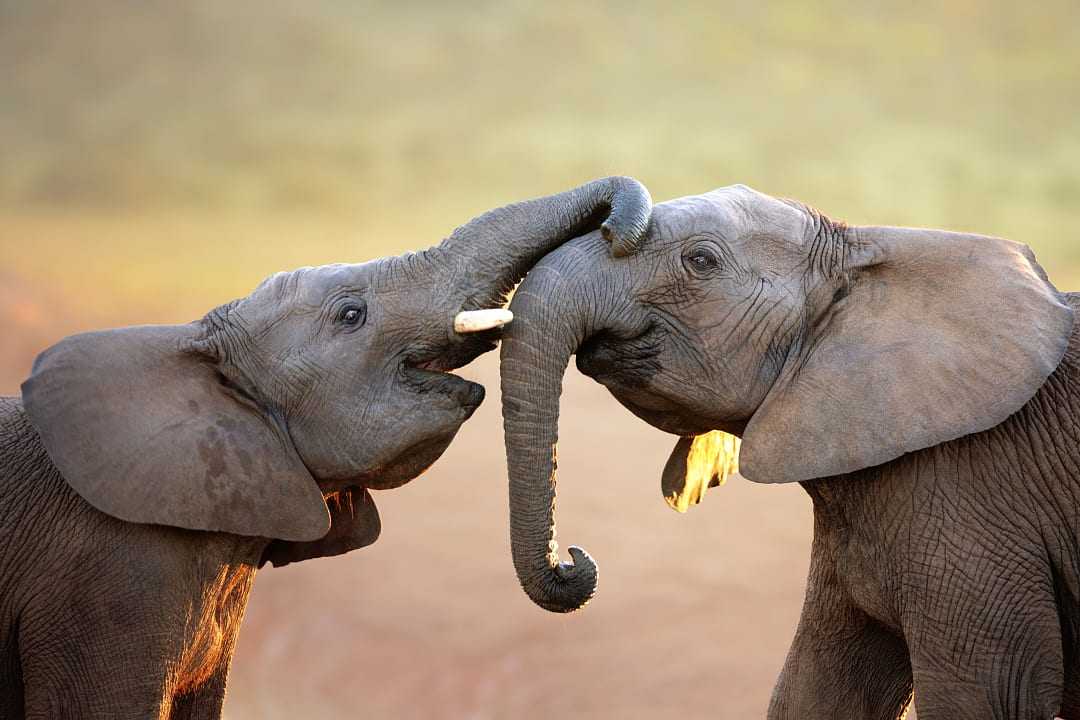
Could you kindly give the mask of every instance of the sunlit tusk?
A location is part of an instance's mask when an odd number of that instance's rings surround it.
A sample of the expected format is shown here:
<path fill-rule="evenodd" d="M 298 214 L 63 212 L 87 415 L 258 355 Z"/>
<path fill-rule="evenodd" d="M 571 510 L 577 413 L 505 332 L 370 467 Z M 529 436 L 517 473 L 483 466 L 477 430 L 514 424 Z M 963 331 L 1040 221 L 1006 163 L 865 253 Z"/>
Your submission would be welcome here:
<path fill-rule="evenodd" d="M 472 333 L 503 327 L 513 320 L 513 313 L 506 309 L 484 309 L 486 310 L 465 311 L 459 312 L 454 319 L 454 331 L 459 334 Z"/>

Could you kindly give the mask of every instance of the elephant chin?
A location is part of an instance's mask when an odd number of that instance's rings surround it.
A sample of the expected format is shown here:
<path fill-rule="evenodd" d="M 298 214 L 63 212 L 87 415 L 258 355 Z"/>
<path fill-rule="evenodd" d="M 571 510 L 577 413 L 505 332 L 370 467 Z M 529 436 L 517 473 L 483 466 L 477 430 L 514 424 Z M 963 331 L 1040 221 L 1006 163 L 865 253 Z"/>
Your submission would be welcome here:
<path fill-rule="evenodd" d="M 410 446 L 388 463 L 380 468 L 355 479 L 353 483 L 374 490 L 388 490 L 402 486 L 425 472 L 443 453 L 456 435 L 457 429 L 451 432 L 425 439 Z"/>
<path fill-rule="evenodd" d="M 680 412 L 673 404 L 660 408 L 657 403 L 650 403 L 651 407 L 642 404 L 642 394 L 625 392 L 622 388 L 610 385 L 601 381 L 609 390 L 618 402 L 633 414 L 648 424 L 667 433 L 684 437 L 702 435 L 716 429 L 716 422 Z M 743 429 L 740 423 L 737 428 L 728 427 L 732 432 L 739 433 Z"/>

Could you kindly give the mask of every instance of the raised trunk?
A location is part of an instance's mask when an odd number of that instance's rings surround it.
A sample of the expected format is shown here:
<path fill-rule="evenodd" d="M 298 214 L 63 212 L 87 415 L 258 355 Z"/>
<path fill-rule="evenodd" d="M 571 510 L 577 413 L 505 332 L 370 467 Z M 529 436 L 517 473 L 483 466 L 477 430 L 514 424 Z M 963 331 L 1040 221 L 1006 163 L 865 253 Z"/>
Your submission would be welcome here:
<path fill-rule="evenodd" d="M 427 252 L 440 264 L 453 269 L 455 286 L 464 292 L 455 294 L 453 312 L 502 306 L 509 292 L 538 260 L 565 241 L 599 228 L 615 257 L 633 253 L 646 231 L 651 215 L 651 199 L 647 190 L 634 179 L 626 177 L 610 177 L 596 180 L 562 193 L 512 204 L 491 210 L 455 230 L 449 238 Z"/>
<path fill-rule="evenodd" d="M 559 405 L 563 376 L 570 357 L 592 331 L 594 308 L 584 309 L 585 295 L 569 269 L 588 264 L 575 245 L 559 249 L 557 262 L 546 261 L 531 272 L 514 297 L 511 307 L 516 318 L 504 334 L 501 355 L 504 429 L 510 481 L 510 520 L 513 561 L 521 586 L 535 603 L 552 612 L 572 612 L 588 602 L 596 590 L 598 568 L 586 552 L 574 546 L 568 548 L 574 563 L 560 563 L 555 535 L 556 461 Z"/>

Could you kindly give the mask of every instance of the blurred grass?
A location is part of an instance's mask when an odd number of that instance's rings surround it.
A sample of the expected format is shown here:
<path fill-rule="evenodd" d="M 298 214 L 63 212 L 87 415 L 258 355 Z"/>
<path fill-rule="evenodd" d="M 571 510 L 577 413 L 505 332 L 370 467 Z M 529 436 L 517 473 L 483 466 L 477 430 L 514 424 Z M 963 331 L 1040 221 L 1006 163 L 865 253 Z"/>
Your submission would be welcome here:
<path fill-rule="evenodd" d="M 60 307 L 73 325 L 187 319 L 222 301 L 245 293 L 267 273 L 299 265 L 373 257 L 431 244 L 469 217 L 493 205 L 558 190 L 609 173 L 633 174 L 647 183 L 658 200 L 737 182 L 806 201 L 849 221 L 939 226 L 1008 236 L 1032 244 L 1061 287 L 1080 281 L 1080 245 L 1072 235 L 1080 217 L 1080 5 L 1066 0 L 1031 8 L 1003 1 L 934 3 L 759 2 L 701 3 L 349 2 L 95 0 L 90 2 L 0 0 L 0 279 L 41 317 Z"/>
<path fill-rule="evenodd" d="M 891 3 L 804 2 L 688 4 L 618 2 L 562 4 L 511 2 L 192 2 L 6 0 L 0 1 L 1 200 L 8 209 L 211 210 L 411 215 L 424 206 L 441 208 L 424 219 L 441 226 L 501 200 L 543 192 L 609 172 L 635 173 L 663 198 L 737 181 L 818 203 L 830 211 L 861 219 L 974 227 L 1049 242 L 1046 231 L 1076 217 L 1080 183 L 1080 30 L 1080 6 L 1073 2 L 1043 3 L 1036 9 L 1009 2 Z M 386 239 L 386 251 L 402 248 L 404 240 Z"/>
<path fill-rule="evenodd" d="M 806 201 L 848 221 L 939 226 L 1002 235 L 1031 243 L 1061 287 L 1080 281 L 1080 245 L 1072 236 L 1080 216 L 1080 5 L 1068 0 L 1029 7 L 1003 1 L 950 3 L 748 2 L 712 3 L 345 2 L 96 0 L 89 2 L 0 0 L 0 278 L 35 295 L 45 291 L 80 322 L 186 319 L 250 289 L 264 274 L 297 265 L 366 258 L 431 244 L 465 219 L 494 205 L 567 187 L 612 172 L 636 175 L 662 200 L 736 182 Z"/>

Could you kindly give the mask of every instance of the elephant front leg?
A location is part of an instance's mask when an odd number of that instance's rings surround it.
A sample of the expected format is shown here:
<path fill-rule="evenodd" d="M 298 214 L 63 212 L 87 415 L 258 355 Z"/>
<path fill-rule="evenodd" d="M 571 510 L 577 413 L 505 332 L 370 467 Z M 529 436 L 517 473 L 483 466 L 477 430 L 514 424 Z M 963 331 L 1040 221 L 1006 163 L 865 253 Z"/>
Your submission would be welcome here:
<path fill-rule="evenodd" d="M 226 691 L 227 678 L 229 670 L 229 662 L 223 662 L 205 683 L 187 693 L 174 697 L 171 709 L 168 715 L 168 720 L 217 720 L 221 717 Z"/>
<path fill-rule="evenodd" d="M 1064 679 L 1061 632 L 1056 608 L 1051 595 L 1039 599 L 1017 587 L 1010 592 L 989 588 L 983 592 L 965 595 L 965 603 L 954 607 L 951 622 L 942 624 L 934 608 L 915 614 L 919 628 L 911 628 L 911 654 L 915 683 L 915 704 L 920 720 L 959 720 L 991 718 L 998 720 L 1053 720 L 1061 710 Z"/>
<path fill-rule="evenodd" d="M 906 645 L 903 641 L 850 603 L 839 590 L 831 574 L 812 567 L 809 586 L 799 626 L 771 700 L 768 716 L 771 720 L 842 720 L 846 718 L 862 720 L 895 720 L 903 715 L 911 699 L 912 677 Z"/>

